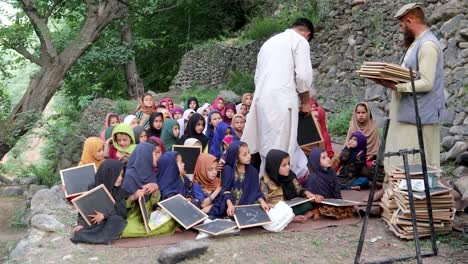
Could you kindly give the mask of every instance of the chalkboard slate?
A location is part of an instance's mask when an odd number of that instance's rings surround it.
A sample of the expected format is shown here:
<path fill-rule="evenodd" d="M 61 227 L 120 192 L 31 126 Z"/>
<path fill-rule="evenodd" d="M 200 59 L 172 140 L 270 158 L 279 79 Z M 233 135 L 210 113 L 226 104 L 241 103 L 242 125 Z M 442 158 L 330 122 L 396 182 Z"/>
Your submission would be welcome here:
<path fill-rule="evenodd" d="M 319 127 L 315 120 L 312 116 L 311 114 L 307 116 L 304 115 L 299 113 L 297 138 L 298 142 L 298 144 L 302 147 L 307 146 L 318 143 L 322 142 L 323 140 Z"/>
<path fill-rule="evenodd" d="M 239 229 L 246 228 L 263 225 L 271 223 L 271 219 L 267 212 L 264 211 L 260 204 L 251 205 L 235 206 L 235 212 L 234 217 L 236 222 Z"/>
<path fill-rule="evenodd" d="M 60 172 L 62 183 L 65 187 L 65 195 L 67 198 L 72 196 L 76 196 L 84 192 L 88 191 L 89 186 L 94 185 L 95 181 L 96 168 L 94 163 L 84 165 L 70 168 L 62 170 Z"/>
<path fill-rule="evenodd" d="M 146 207 L 146 201 L 144 196 L 140 196 L 138 200 L 139 205 L 143 220 L 145 228 L 145 229 L 148 235 L 150 232 L 150 228 L 148 223 L 149 219 L 148 213 Z"/>
<path fill-rule="evenodd" d="M 215 219 L 217 220 L 212 221 L 212 222 L 196 226 L 194 229 L 216 236 L 222 234 L 226 232 L 234 229 L 237 228 L 237 223 L 230 220 Z"/>
<path fill-rule="evenodd" d="M 295 198 L 284 202 L 290 207 L 293 207 L 310 201 L 313 199 L 301 197 L 297 197 Z"/>
<path fill-rule="evenodd" d="M 325 199 L 320 203 L 325 204 L 339 207 L 342 206 L 349 206 L 360 205 L 361 203 L 354 201 L 349 200 L 335 199 Z"/>
<path fill-rule="evenodd" d="M 84 193 L 80 196 L 72 200 L 73 205 L 75 206 L 88 225 L 92 225 L 90 220 L 89 215 L 94 215 L 95 211 L 103 213 L 109 213 L 115 210 L 115 201 L 105 186 L 102 184 Z"/>
<path fill-rule="evenodd" d="M 177 145 L 173 145 L 172 150 L 172 151 L 176 151 L 181 154 L 182 158 L 183 161 L 185 165 L 185 169 L 187 174 L 192 174 L 194 173 L 195 165 L 199 155 L 200 155 L 202 151 L 202 147 L 200 146 L 193 146 Z"/>
<path fill-rule="evenodd" d="M 163 208 L 180 224 L 186 229 L 188 229 L 197 224 L 205 220 L 208 216 L 202 211 L 194 205 L 185 199 L 182 195 L 179 194 L 158 203 L 159 206 Z"/>

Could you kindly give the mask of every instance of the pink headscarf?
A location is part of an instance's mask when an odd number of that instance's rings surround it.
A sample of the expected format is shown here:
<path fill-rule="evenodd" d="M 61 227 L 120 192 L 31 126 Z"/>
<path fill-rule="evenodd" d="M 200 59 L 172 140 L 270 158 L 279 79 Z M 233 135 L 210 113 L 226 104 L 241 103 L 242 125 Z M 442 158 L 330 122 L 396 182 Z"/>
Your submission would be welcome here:
<path fill-rule="evenodd" d="M 319 124 L 322 136 L 324 141 L 325 147 L 325 149 L 329 157 L 331 158 L 334 156 L 334 152 L 331 144 L 331 140 L 327 129 L 326 122 L 326 113 L 324 109 L 318 105 L 318 103 L 315 99 L 311 98 L 309 102 L 311 105 L 313 104 L 317 105 L 316 106 L 315 110 L 318 112 L 318 115 L 317 120 Z M 313 110 L 314 110 L 314 109 L 310 109 Z"/>
<path fill-rule="evenodd" d="M 168 97 L 164 97 L 159 103 L 160 106 L 163 102 L 166 102 L 167 104 L 167 109 L 171 112 L 173 110 L 174 106 L 173 100 Z"/>
<path fill-rule="evenodd" d="M 220 112 L 223 117 L 225 114 L 225 106 L 223 109 L 219 109 L 217 104 L 219 100 L 223 100 L 226 105 L 226 100 L 221 96 L 217 96 L 212 105 L 212 110 L 216 110 Z"/>

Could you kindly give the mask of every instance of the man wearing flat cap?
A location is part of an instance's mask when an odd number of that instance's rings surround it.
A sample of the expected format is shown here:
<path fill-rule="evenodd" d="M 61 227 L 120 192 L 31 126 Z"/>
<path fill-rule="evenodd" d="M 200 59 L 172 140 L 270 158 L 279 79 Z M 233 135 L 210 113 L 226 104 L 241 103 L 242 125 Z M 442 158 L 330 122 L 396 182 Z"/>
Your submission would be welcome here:
<path fill-rule="evenodd" d="M 405 68 L 411 67 L 416 74 L 415 83 L 415 90 L 417 94 L 418 107 L 422 125 L 424 143 L 427 165 L 440 168 L 440 124 L 443 112 L 445 111 L 444 78 L 443 68 L 444 62 L 442 49 L 438 40 L 427 27 L 422 6 L 418 3 L 412 3 L 403 6 L 394 17 L 399 20 L 400 31 L 403 35 L 403 44 L 407 50 L 401 64 Z M 410 82 L 398 84 L 388 81 L 376 81 L 380 84 L 393 90 L 390 105 L 390 123 L 386 146 L 386 151 L 391 152 L 401 149 L 419 149 L 411 84 Z M 402 157 L 393 157 L 385 161 L 386 170 L 390 170 L 394 165 L 402 165 Z M 409 157 L 409 163 L 420 163 L 420 154 Z"/>

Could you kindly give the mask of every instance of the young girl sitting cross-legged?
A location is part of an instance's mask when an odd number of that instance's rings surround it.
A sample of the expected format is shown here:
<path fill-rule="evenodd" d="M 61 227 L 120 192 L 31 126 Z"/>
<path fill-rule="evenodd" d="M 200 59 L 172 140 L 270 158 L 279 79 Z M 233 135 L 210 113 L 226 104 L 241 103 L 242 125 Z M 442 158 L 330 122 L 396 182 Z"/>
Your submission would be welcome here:
<path fill-rule="evenodd" d="M 261 189 L 264 195 L 266 202 L 274 205 L 275 204 L 280 201 L 285 201 L 293 199 L 297 197 L 306 197 L 318 202 L 319 202 L 324 198 L 319 195 L 315 195 L 309 191 L 303 189 L 297 180 L 296 176 L 292 170 L 290 170 L 290 158 L 288 153 L 277 149 L 271 149 L 266 156 L 265 174 L 261 178 Z M 295 216 L 293 221 L 303 223 L 309 218 L 312 217 L 312 212 L 313 206 L 312 202 L 308 202 L 292 207 Z"/>
<path fill-rule="evenodd" d="M 195 167 L 194 176 L 191 186 L 193 195 L 192 203 L 201 209 L 206 213 L 210 210 L 216 197 L 218 196 L 222 188 L 221 183 L 221 179 L 217 177 L 218 173 L 218 160 L 212 154 L 201 153 L 198 157 Z"/>

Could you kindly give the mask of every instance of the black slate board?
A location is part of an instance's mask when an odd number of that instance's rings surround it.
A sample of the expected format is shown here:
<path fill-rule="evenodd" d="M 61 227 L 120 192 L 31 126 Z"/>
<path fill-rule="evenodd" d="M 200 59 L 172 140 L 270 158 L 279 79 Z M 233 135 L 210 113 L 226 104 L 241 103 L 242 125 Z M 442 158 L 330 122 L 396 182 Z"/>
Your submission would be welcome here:
<path fill-rule="evenodd" d="M 237 223 L 230 220 L 215 219 L 217 220 L 212 221 L 212 222 L 196 226 L 193 228 L 203 232 L 216 236 L 222 234 L 226 232 L 234 229 L 237 228 Z"/>
<path fill-rule="evenodd" d="M 308 116 L 302 115 L 304 114 L 299 113 L 298 126 L 297 138 L 298 144 L 302 147 L 322 142 L 323 140 L 319 127 L 312 115 L 310 113 Z"/>
<path fill-rule="evenodd" d="M 310 201 L 313 199 L 301 197 L 297 197 L 295 198 L 284 202 L 290 207 L 293 207 Z"/>
<path fill-rule="evenodd" d="M 325 199 L 321 201 L 322 204 L 326 204 L 328 205 L 340 207 L 341 206 L 349 206 L 360 205 L 361 203 L 354 201 L 349 200 L 335 199 Z"/>
<path fill-rule="evenodd" d="M 256 204 L 252 205 L 244 205 L 235 207 L 235 212 L 234 217 L 236 222 L 239 229 L 246 228 L 263 225 L 271 223 L 271 219 L 267 212 L 264 211 L 260 204 Z"/>
<path fill-rule="evenodd" d="M 108 214 L 115 211 L 115 201 L 112 196 L 103 184 L 102 184 L 84 193 L 80 196 L 72 200 L 73 205 L 75 206 L 88 225 L 92 226 L 89 215 L 94 215 L 95 213 L 94 211 L 100 212 L 106 214 Z"/>
<path fill-rule="evenodd" d="M 72 196 L 76 196 L 84 192 L 88 191 L 89 186 L 94 185 L 95 181 L 96 168 L 94 163 L 84 165 L 70 168 L 62 170 L 60 172 L 62 183 L 65 187 L 65 195 L 67 198 Z"/>
<path fill-rule="evenodd" d="M 185 169 L 187 174 L 193 174 L 198 156 L 201 154 L 202 150 L 201 146 L 193 146 L 177 145 L 173 145 L 172 150 L 172 151 L 176 151 L 181 154 L 182 158 L 182 162 L 183 161 L 185 165 Z"/>
<path fill-rule="evenodd" d="M 140 209 L 144 223 L 145 229 L 147 234 L 151 233 L 150 232 L 149 222 L 149 218 L 148 213 L 146 207 L 146 201 L 144 196 L 140 196 L 142 197 L 139 197 L 138 201 Z"/>
<path fill-rule="evenodd" d="M 179 194 L 158 203 L 159 206 L 163 208 L 180 224 L 186 229 L 188 229 L 201 222 L 205 220 L 208 216 L 202 211 L 194 205 L 185 199 L 182 195 Z"/>

